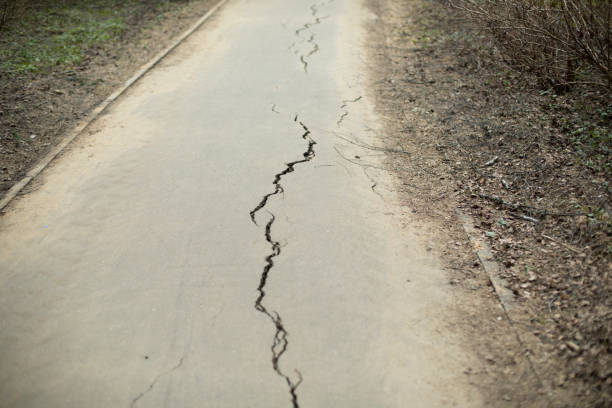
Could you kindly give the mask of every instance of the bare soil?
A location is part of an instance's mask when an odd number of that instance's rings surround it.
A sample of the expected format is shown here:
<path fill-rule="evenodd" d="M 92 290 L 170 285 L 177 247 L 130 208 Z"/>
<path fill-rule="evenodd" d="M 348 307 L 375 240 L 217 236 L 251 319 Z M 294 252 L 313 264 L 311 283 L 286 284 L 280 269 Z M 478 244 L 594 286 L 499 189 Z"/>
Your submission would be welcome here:
<path fill-rule="evenodd" d="M 109 95 L 142 65 L 167 46 L 215 4 L 218 0 L 193 0 L 178 2 L 169 2 L 161 9 L 145 5 L 137 8 L 126 18 L 126 29 L 120 37 L 88 49 L 85 58 L 77 64 L 60 65 L 34 73 L 29 72 L 13 73 L 0 70 L 0 195 L 14 184 L 42 157 L 59 142 L 64 132 L 72 128 L 75 123 Z"/>
<path fill-rule="evenodd" d="M 398 174 L 403 183 L 397 187 L 405 204 L 420 216 L 424 226 L 441 231 L 441 247 L 452 284 L 463 292 L 472 306 L 460 304 L 473 321 L 466 327 L 482 357 L 492 363 L 476 382 L 494 394 L 489 394 L 492 406 L 608 407 L 612 405 L 612 362 L 610 355 L 612 304 L 610 274 L 612 266 L 610 209 L 610 94 L 602 89 L 579 88 L 562 95 L 537 87 L 537 79 L 510 69 L 484 34 L 474 29 L 457 13 L 440 2 L 428 0 L 371 0 L 371 10 L 380 18 L 371 26 L 371 79 L 379 112 L 386 120 L 387 165 Z M 479 308 L 483 299 L 495 296 L 456 216 L 457 207 L 474 218 L 476 227 L 492 248 L 507 285 L 514 292 L 516 307 L 512 314 L 512 331 L 528 341 L 517 342 L 490 322 L 500 313 L 496 308 Z M 524 357 L 528 357 L 527 367 L 522 366 Z"/>

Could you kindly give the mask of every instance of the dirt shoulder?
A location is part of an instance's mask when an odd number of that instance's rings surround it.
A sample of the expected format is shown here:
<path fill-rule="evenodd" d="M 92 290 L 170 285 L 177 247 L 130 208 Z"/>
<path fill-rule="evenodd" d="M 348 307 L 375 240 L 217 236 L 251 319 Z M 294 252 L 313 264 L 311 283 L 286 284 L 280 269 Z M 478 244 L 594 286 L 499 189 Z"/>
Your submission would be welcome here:
<path fill-rule="evenodd" d="M 612 305 L 610 277 L 612 260 L 610 181 L 610 96 L 595 89 L 576 89 L 562 95 L 537 87 L 535 79 L 513 71 L 501 61 L 482 33 L 470 29 L 459 14 L 446 8 L 441 2 L 420 0 L 412 1 L 370 0 L 371 11 L 379 17 L 370 29 L 373 44 L 369 57 L 372 73 L 371 80 L 378 111 L 385 119 L 388 166 L 404 181 L 397 187 L 404 203 L 418 215 L 424 227 L 439 231 L 441 248 L 451 280 L 464 300 L 460 306 L 471 321 L 464 328 L 481 357 L 489 363 L 481 373 L 469 373 L 484 390 L 492 406 L 604 407 L 612 405 L 612 362 L 610 352 Z M 510 315 L 511 329 L 522 341 L 518 341 L 493 322 L 500 313 L 486 299 L 499 303 L 458 219 L 457 208 L 471 216 L 481 237 L 487 240 L 501 269 L 500 276 L 513 294 L 514 309 Z"/>
<path fill-rule="evenodd" d="M 167 46 L 215 4 L 217 0 L 118 2 L 114 0 L 93 0 L 86 2 L 49 2 L 41 0 L 28 3 L 28 8 L 18 9 L 15 16 L 2 30 L 3 40 L 0 55 L 0 195 L 9 189 L 42 157 L 59 142 L 63 134 L 132 75 L 142 65 Z"/>

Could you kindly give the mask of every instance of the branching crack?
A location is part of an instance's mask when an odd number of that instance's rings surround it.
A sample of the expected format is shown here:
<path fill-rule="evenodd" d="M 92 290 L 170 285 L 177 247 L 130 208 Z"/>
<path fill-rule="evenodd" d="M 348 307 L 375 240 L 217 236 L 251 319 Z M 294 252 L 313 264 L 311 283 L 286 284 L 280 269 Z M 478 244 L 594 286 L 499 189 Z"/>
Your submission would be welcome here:
<path fill-rule="evenodd" d="M 296 116 L 294 121 L 298 123 L 304 130 L 302 138 L 308 142 L 308 148 L 303 154 L 303 159 L 292 162 L 286 164 L 286 168 L 281 172 L 275 175 L 273 183 L 274 189 L 271 193 L 265 194 L 260 202 L 250 213 L 251 218 L 254 223 L 257 224 L 255 217 L 258 211 L 265 207 L 269 198 L 275 195 L 283 193 L 284 191 L 283 186 L 280 184 L 282 177 L 294 171 L 297 164 L 303 163 L 312 160 L 315 156 L 314 147 L 317 143 L 309 136 L 311 132 Z"/>
<path fill-rule="evenodd" d="M 152 391 L 155 386 L 161 377 L 168 375 L 180 368 L 183 364 L 185 356 L 181 358 L 175 366 L 168 370 L 164 372 L 157 375 L 146 390 L 142 392 L 137 396 L 133 399 L 130 405 L 130 408 L 134 408 L 140 399 L 142 398 L 151 391 Z"/>
<path fill-rule="evenodd" d="M 342 104 L 340 107 L 340 109 L 343 109 L 347 107 L 349 103 L 354 103 L 362 99 L 362 96 L 359 96 L 353 99 L 345 100 L 344 99 Z"/>
<path fill-rule="evenodd" d="M 314 43 L 315 37 L 315 36 L 316 35 L 312 34 L 308 41 L 308 43 L 311 43 L 313 47 L 311 51 L 306 55 L 307 58 L 319 51 L 319 46 L 315 41 Z"/>
<path fill-rule="evenodd" d="M 342 104 L 340 107 L 341 110 L 343 110 L 342 114 L 337 122 L 337 126 L 340 127 L 345 118 L 349 115 L 349 111 L 347 110 L 346 109 L 349 103 L 354 103 L 362 99 L 362 96 L 355 97 L 357 98 L 347 100 L 343 100 Z"/>
<path fill-rule="evenodd" d="M 314 21 L 306 23 L 295 31 L 295 35 L 303 41 L 304 41 L 301 37 L 301 32 L 308 30 L 315 25 L 321 24 L 322 20 L 329 17 L 329 16 L 318 17 L 319 12 L 317 3 L 310 6 L 310 8 L 312 17 L 315 17 Z M 308 59 L 314 54 L 320 50 L 319 45 L 315 41 L 315 35 L 314 32 L 306 42 L 311 44 L 311 49 L 305 54 L 300 55 L 300 62 L 302 63 L 305 74 L 308 72 Z M 327 2 L 321 3 L 320 6 L 324 6 L 330 4 L 333 0 Z M 295 44 L 295 43 L 288 48 L 291 49 Z M 296 55 L 297 53 L 300 51 L 296 51 Z"/>
<path fill-rule="evenodd" d="M 271 347 L 273 369 L 287 384 L 291 396 L 293 408 L 299 408 L 297 389 L 302 382 L 302 374 L 296 369 L 297 380 L 295 380 L 281 370 L 279 363 L 282 356 L 288 349 L 288 333 L 278 312 L 268 310 L 263 303 L 266 295 L 265 288 L 271 271 L 274 266 L 274 259 L 281 254 L 281 244 L 272 237 L 272 227 L 275 221 L 275 215 L 269 212 L 270 218 L 265 227 L 265 239 L 270 245 L 271 251 L 265 258 L 265 263 L 257 290 L 259 294 L 255 302 L 255 309 L 268 317 L 275 327 L 275 332 Z M 287 163 L 285 169 L 274 176 L 273 183 L 274 187 L 273 191 L 263 196 L 259 203 L 250 213 L 251 221 L 257 226 L 256 216 L 266 205 L 270 197 L 285 192 L 281 182 L 284 176 L 294 171 L 296 165 L 312 160 L 315 156 L 314 147 L 316 143 L 310 136 L 310 130 L 295 116 L 294 122 L 298 123 L 304 131 L 302 138 L 308 142 L 307 150 L 302 154 L 303 159 Z"/>

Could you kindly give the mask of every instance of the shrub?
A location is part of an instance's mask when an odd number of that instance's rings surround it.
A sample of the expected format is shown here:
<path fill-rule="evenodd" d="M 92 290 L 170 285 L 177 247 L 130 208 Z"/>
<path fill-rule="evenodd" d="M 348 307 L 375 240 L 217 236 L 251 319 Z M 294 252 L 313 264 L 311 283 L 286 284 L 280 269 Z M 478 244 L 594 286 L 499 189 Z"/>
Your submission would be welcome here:
<path fill-rule="evenodd" d="M 10 17 L 14 14 L 16 6 L 16 0 L 0 0 L 0 30 L 2 29 Z"/>
<path fill-rule="evenodd" d="M 464 11 L 477 22 L 478 26 L 487 30 L 492 34 L 500 50 L 512 65 L 520 69 L 534 72 L 545 85 L 557 88 L 566 88 L 577 83 L 590 83 L 600 85 L 610 89 L 612 85 L 611 54 L 612 48 L 611 22 L 612 5 L 609 0 L 449 0 L 452 5 Z"/>

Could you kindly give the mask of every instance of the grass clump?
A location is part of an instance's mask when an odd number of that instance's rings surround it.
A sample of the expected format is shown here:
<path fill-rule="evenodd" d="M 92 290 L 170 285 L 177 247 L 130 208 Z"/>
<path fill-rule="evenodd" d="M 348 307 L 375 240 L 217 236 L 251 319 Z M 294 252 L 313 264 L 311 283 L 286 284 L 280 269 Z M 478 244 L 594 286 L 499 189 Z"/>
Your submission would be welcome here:
<path fill-rule="evenodd" d="M 72 65 L 81 63 L 90 48 L 119 37 L 126 29 L 125 15 L 133 5 L 134 1 L 102 0 L 91 0 L 89 1 L 73 2 L 67 1 L 61 2 L 24 2 L 16 5 L 12 17 L 6 21 L 0 32 L 0 71 L 7 73 L 40 72 L 56 66 Z"/>

